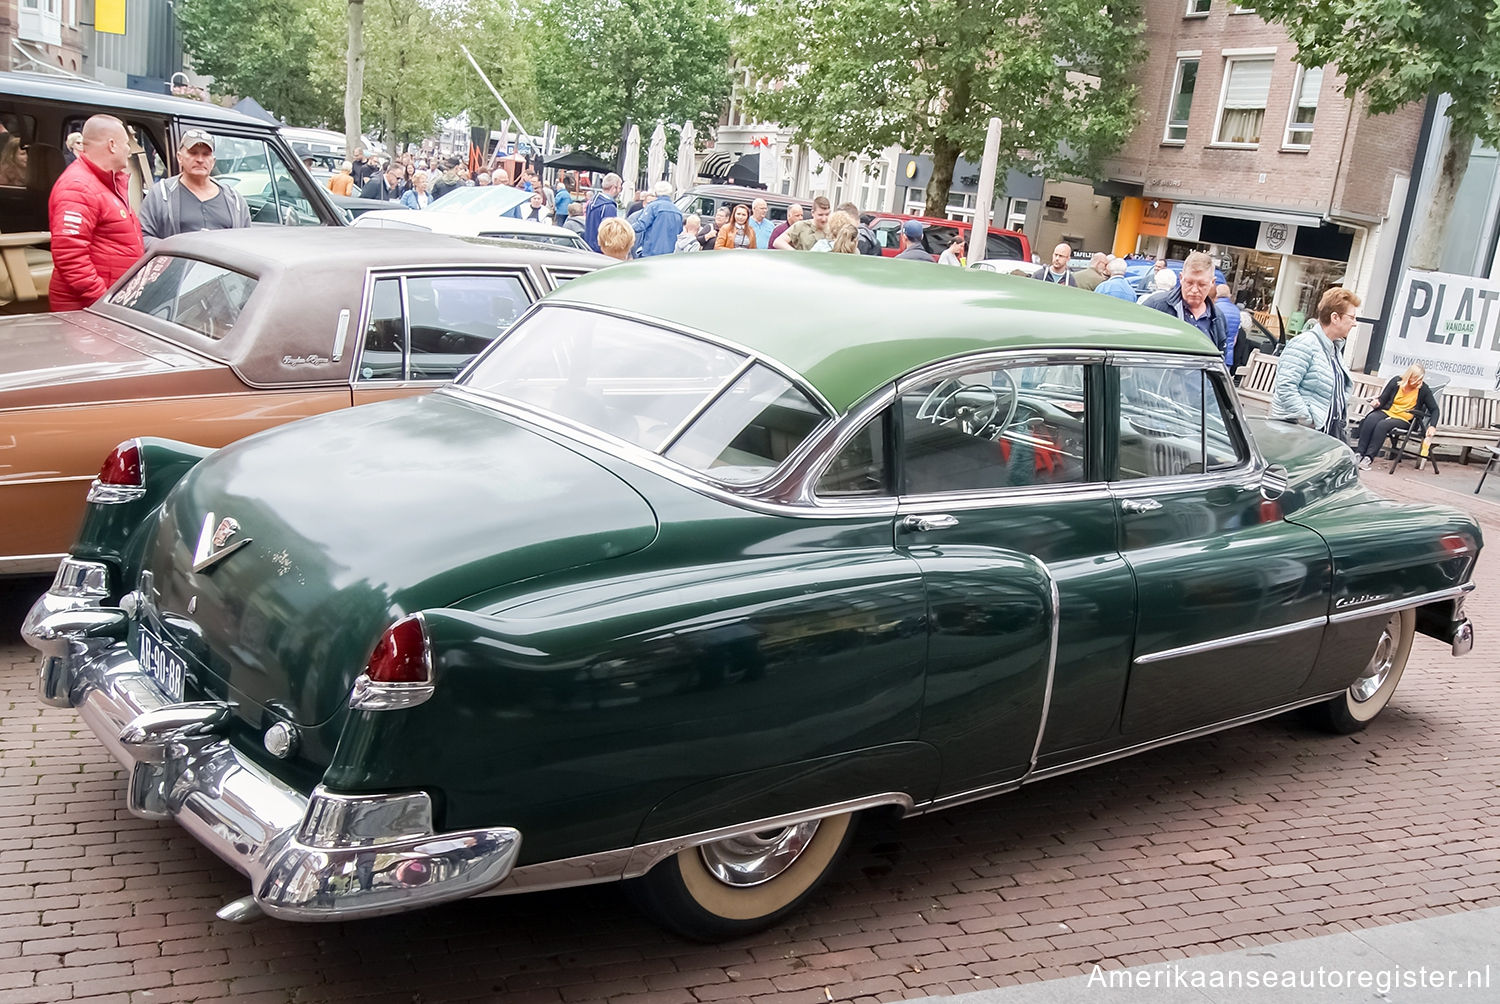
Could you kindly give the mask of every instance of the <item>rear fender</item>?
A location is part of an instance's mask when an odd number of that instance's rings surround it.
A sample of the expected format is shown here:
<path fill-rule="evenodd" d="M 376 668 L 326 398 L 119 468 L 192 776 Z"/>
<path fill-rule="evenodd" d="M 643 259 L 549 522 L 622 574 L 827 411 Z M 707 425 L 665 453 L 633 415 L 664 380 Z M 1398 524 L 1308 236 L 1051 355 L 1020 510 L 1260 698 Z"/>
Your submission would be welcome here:
<path fill-rule="evenodd" d="M 76 558 L 104 563 L 110 570 L 110 599 L 117 602 L 125 583 L 134 581 L 151 522 L 148 518 L 185 474 L 215 450 L 209 448 L 162 438 L 143 437 L 138 439 L 144 480 L 144 492 L 138 497 L 125 501 L 88 503 L 79 535 L 69 553 Z"/>

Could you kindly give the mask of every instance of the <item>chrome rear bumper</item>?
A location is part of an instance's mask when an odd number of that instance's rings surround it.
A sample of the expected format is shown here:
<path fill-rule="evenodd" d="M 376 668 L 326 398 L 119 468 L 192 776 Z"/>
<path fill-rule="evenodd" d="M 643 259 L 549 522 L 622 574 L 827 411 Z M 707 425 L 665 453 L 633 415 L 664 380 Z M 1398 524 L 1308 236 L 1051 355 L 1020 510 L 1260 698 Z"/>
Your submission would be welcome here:
<path fill-rule="evenodd" d="M 146 819 L 174 818 L 198 840 L 250 879 L 253 899 L 263 912 L 282 919 L 304 921 L 342 920 L 401 912 L 476 895 L 503 881 L 512 871 L 520 845 L 520 832 L 506 827 L 435 833 L 430 798 L 425 792 L 344 796 L 317 787 L 309 797 L 287 785 L 235 750 L 227 738 L 234 709 L 224 702 L 174 703 L 149 677 L 124 642 L 130 617 L 123 609 L 100 607 L 95 597 L 55 589 L 37 600 L 23 626 L 23 638 L 42 653 L 38 692 L 47 704 L 74 707 L 113 756 L 129 770 L 128 803 L 131 812 Z"/>

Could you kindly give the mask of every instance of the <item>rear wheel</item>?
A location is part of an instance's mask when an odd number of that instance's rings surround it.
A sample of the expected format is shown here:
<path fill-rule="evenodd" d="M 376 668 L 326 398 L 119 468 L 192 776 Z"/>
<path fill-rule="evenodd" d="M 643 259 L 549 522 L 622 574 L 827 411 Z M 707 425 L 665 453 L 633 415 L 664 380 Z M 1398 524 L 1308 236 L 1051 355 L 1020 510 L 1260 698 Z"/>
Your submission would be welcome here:
<path fill-rule="evenodd" d="M 1362 730 L 1384 710 L 1397 688 L 1409 655 L 1415 632 L 1415 610 L 1408 609 L 1392 613 L 1383 626 L 1368 663 L 1360 675 L 1342 695 L 1308 709 L 1316 725 L 1341 734 L 1350 734 Z"/>
<path fill-rule="evenodd" d="M 644 876 L 625 885 L 633 902 L 657 923 L 685 937 L 702 941 L 725 940 L 762 930 L 794 911 L 826 878 L 854 833 L 852 812 L 826 818 L 733 837 L 684 850 L 657 865 Z"/>

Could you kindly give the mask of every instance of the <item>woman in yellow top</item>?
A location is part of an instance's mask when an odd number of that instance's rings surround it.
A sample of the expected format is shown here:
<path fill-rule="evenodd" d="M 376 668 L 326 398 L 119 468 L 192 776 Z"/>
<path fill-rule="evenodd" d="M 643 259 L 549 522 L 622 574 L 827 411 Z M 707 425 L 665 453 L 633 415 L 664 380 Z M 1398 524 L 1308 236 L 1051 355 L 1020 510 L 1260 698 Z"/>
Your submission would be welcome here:
<path fill-rule="evenodd" d="M 1420 364 L 1412 364 L 1401 376 L 1391 378 L 1373 404 L 1374 408 L 1364 419 L 1360 427 L 1357 451 L 1361 471 L 1370 468 L 1383 443 L 1391 433 L 1412 427 L 1415 420 L 1419 427 L 1436 424 L 1440 410 L 1431 389 L 1424 383 L 1425 371 Z"/>

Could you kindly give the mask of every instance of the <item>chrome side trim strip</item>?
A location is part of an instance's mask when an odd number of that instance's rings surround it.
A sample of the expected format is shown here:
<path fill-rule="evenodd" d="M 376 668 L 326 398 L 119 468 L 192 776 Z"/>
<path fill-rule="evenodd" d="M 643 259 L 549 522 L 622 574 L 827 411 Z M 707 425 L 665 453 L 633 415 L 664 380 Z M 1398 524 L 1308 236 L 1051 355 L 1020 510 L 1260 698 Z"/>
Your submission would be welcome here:
<path fill-rule="evenodd" d="M 1041 567 L 1047 571 L 1049 581 L 1051 605 L 1050 652 L 1047 668 L 1046 683 L 1037 734 L 1030 761 L 1028 776 L 1035 771 L 1047 724 L 1053 692 L 1059 646 L 1060 626 L 1060 593 L 1056 578 L 1046 564 L 1038 560 Z"/>
<path fill-rule="evenodd" d="M 1267 710 L 1259 711 L 1235 718 L 1119 749 L 1037 771 L 1027 778 L 1027 782 L 1043 780 L 1155 749 L 1178 742 L 1201 737 L 1247 724 L 1341 696 L 1346 691 L 1342 689 L 1333 692 L 1305 698 Z"/>
<path fill-rule="evenodd" d="M 1133 661 L 1137 666 L 1270 639 L 1324 626 L 1330 619 L 1325 616 L 1320 616 L 1280 626 L 1225 637 L 1138 656 Z"/>
<path fill-rule="evenodd" d="M 1374 605 L 1335 613 L 1328 618 L 1330 623 L 1340 623 L 1393 612 L 1400 610 L 1462 596 L 1474 590 L 1475 584 L 1470 582 L 1458 586 Z"/>
<path fill-rule="evenodd" d="M 20 555 L 0 557 L 0 575 L 19 575 L 42 574 L 56 571 L 61 562 L 67 557 L 67 553 Z"/>
<path fill-rule="evenodd" d="M 688 848 L 754 832 L 780 828 L 844 813 L 855 812 L 886 805 L 895 805 L 910 814 L 915 801 L 905 792 L 886 792 L 797 812 L 745 822 L 654 842 L 515 868 L 505 880 L 477 896 L 493 896 L 614 881 L 639 877 L 660 861 Z"/>
<path fill-rule="evenodd" d="M 907 814 L 914 816 L 956 807 L 997 795 L 1009 793 L 1019 789 L 1026 782 L 1032 779 L 1032 774 L 1028 774 L 1014 780 L 1002 782 L 950 795 L 942 796 L 916 806 Z"/>

